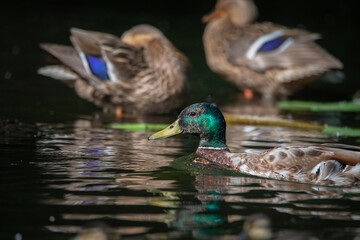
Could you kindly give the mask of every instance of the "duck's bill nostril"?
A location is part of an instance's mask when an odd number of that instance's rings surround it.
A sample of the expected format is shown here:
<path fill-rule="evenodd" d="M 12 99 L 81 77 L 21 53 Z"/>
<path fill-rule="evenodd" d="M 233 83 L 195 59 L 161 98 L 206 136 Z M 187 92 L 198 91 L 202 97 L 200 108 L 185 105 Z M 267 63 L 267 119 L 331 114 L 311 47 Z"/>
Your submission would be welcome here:
<path fill-rule="evenodd" d="M 179 134 L 184 132 L 180 129 L 178 122 L 180 120 L 176 120 L 175 122 L 163 130 L 156 133 L 155 133 L 148 138 L 150 140 L 165 138 Z"/>

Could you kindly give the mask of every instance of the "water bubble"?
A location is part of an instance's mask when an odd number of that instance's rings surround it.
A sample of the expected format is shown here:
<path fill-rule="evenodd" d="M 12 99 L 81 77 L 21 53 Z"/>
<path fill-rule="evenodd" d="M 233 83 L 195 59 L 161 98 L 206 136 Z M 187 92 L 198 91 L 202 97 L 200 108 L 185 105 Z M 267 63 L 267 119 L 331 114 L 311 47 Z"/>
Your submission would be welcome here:
<path fill-rule="evenodd" d="M 49 219 L 50 222 L 55 222 L 55 217 L 54 216 L 50 216 Z"/>
<path fill-rule="evenodd" d="M 23 239 L 21 234 L 20 233 L 16 233 L 14 237 L 14 240 L 22 240 Z"/>

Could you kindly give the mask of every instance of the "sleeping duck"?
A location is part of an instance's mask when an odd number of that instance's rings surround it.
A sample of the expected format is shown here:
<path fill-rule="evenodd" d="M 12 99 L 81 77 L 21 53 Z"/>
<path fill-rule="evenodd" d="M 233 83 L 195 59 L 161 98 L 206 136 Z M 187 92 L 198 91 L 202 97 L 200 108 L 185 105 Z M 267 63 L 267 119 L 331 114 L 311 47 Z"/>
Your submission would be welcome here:
<path fill-rule="evenodd" d="M 259 23 L 254 23 L 257 16 L 257 9 L 252 0 L 218 0 L 214 12 L 204 17 L 203 21 L 207 23 L 203 36 L 203 40 L 207 63 L 212 70 L 234 84 L 240 89 L 260 93 L 264 98 L 271 99 L 276 97 L 283 98 L 291 94 L 330 69 L 342 69 L 342 63 L 328 53 L 313 41 L 319 39 L 320 35 L 297 29 L 292 29 L 269 22 Z"/>
<path fill-rule="evenodd" d="M 231 153 L 226 144 L 226 123 L 221 112 L 215 105 L 207 103 L 197 103 L 186 108 L 181 112 L 176 121 L 165 129 L 150 136 L 149 140 L 165 138 L 182 133 L 192 134 L 200 137 L 200 143 L 196 151 L 197 158 L 201 161 L 212 163 L 223 167 L 232 169 L 243 173 L 267 178 L 290 181 L 323 185 L 348 185 L 360 182 L 360 147 L 337 144 L 325 144 L 313 146 L 288 146 L 271 149 L 258 154 L 252 153 Z"/>
<path fill-rule="evenodd" d="M 75 28 L 71 29 L 71 40 L 73 47 L 54 44 L 41 44 L 42 48 L 60 60 L 64 65 L 48 66 L 38 69 L 40 74 L 61 80 L 74 88 L 79 96 L 107 109 L 114 109 L 119 112 L 142 114 L 163 114 L 181 106 L 184 101 L 188 86 L 187 70 L 189 66 L 187 58 L 173 46 L 165 36 L 155 27 L 148 25 L 138 25 L 123 33 L 121 38 L 105 33 L 89 31 Z"/>

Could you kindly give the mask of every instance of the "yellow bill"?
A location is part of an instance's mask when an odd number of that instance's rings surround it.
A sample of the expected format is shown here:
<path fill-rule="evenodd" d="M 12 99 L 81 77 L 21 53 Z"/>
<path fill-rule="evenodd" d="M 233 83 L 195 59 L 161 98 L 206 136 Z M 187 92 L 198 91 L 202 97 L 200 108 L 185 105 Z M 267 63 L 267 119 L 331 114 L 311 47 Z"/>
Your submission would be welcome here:
<path fill-rule="evenodd" d="M 180 128 L 178 123 L 179 119 L 177 120 L 166 128 L 160 131 L 155 133 L 148 138 L 148 140 L 160 139 L 165 138 L 179 134 L 183 132 Z"/>

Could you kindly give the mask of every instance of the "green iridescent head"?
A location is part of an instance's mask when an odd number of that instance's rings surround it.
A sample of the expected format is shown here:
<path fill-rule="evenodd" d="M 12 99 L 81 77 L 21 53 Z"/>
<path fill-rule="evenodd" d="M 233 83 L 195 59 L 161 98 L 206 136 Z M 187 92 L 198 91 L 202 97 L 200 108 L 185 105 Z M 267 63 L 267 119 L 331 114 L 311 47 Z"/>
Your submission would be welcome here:
<path fill-rule="evenodd" d="M 156 139 L 169 137 L 175 135 L 182 133 L 186 133 L 198 136 L 201 138 L 199 147 L 227 148 L 226 143 L 226 137 L 225 133 L 226 129 L 226 123 L 222 114 L 218 108 L 215 105 L 207 103 L 197 103 L 190 106 L 186 108 L 179 114 L 178 118 L 175 122 L 165 129 L 150 136 L 149 139 Z"/>

